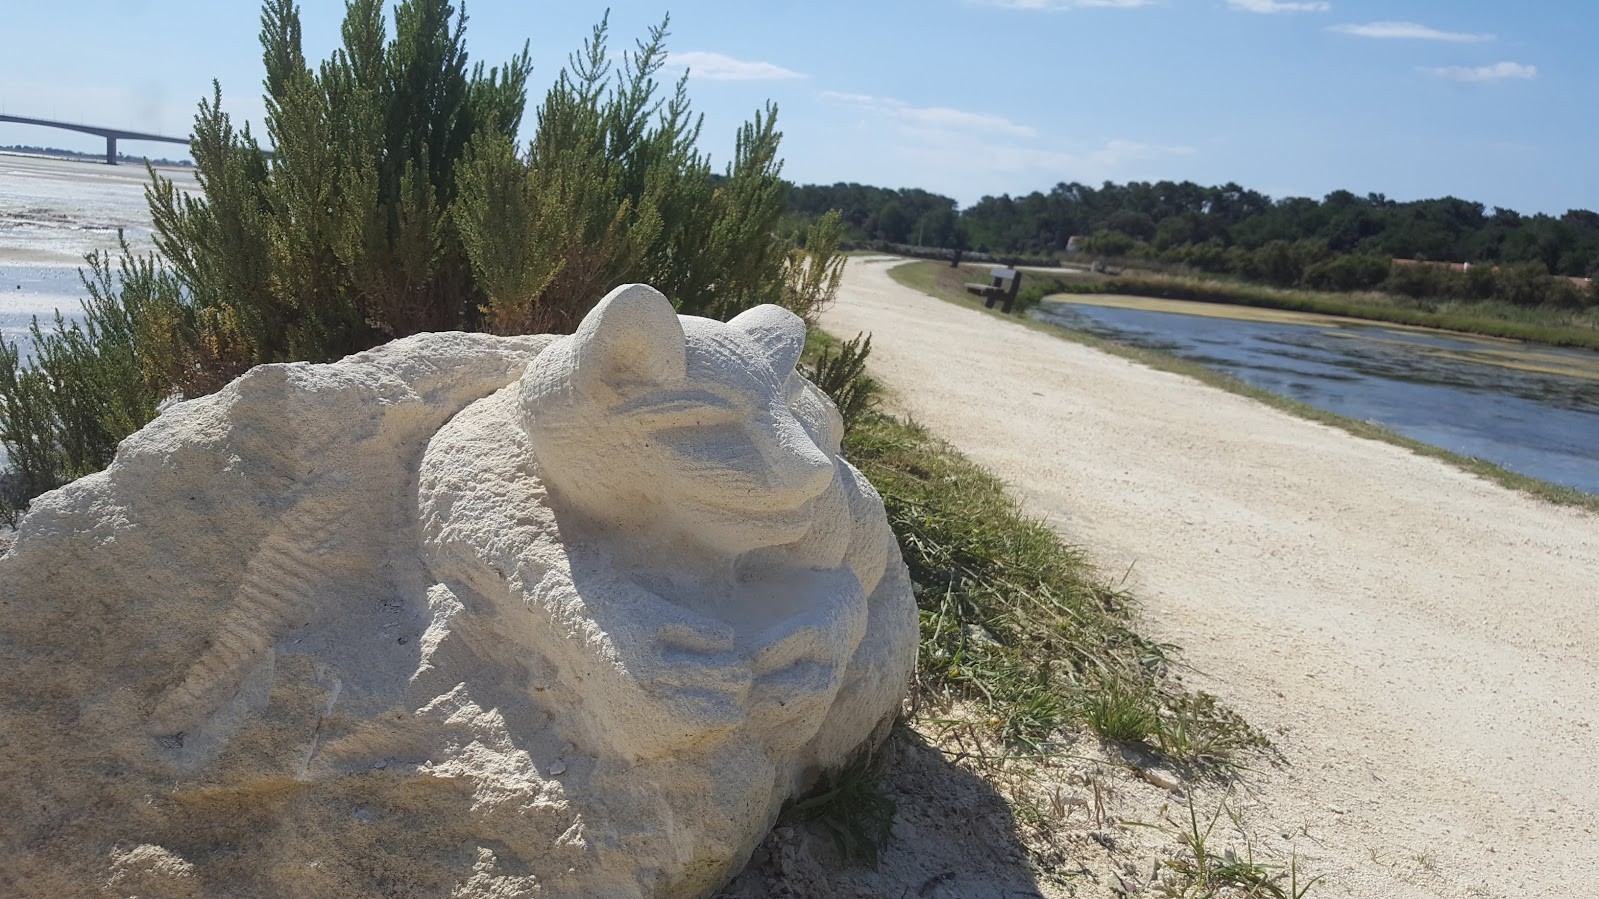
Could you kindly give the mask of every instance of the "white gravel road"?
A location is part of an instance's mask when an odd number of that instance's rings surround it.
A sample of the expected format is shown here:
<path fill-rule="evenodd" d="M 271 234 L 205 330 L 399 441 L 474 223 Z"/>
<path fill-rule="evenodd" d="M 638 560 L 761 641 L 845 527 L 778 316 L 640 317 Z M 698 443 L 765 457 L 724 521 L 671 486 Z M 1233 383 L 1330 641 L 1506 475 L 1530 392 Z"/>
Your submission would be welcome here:
<path fill-rule="evenodd" d="M 888 260 L 852 259 L 838 300 L 821 322 L 834 335 L 873 332 L 872 371 L 895 392 L 895 405 L 1013 484 L 1028 506 L 1118 577 L 1124 570 L 1143 603 L 1147 631 L 1184 647 L 1191 684 L 1216 693 L 1272 736 L 1291 766 L 1256 771 L 1248 788 L 1246 819 L 1263 848 L 1296 852 L 1307 870 L 1328 875 L 1311 897 L 1599 897 L 1599 515 L 1546 504 L 1385 443 L 1360 439 L 1201 384 L 924 296 L 890 280 Z"/>

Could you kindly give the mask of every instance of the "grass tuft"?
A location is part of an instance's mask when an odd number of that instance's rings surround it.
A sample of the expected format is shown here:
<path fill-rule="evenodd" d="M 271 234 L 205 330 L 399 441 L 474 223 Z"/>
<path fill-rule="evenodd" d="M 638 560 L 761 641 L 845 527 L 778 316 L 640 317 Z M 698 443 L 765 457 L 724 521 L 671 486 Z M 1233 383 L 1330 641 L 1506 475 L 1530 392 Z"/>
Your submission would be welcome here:
<path fill-rule="evenodd" d="M 825 773 L 808 797 L 790 806 L 780 817 L 781 823 L 801 823 L 820 828 L 828 833 L 845 862 L 876 866 L 882 849 L 888 845 L 897 808 L 895 802 L 884 794 L 882 787 L 882 753 L 867 751 L 859 754 L 839 771 Z"/>
<path fill-rule="evenodd" d="M 1112 679 L 1103 683 L 1087 697 L 1083 709 L 1083 715 L 1088 725 L 1103 738 L 1123 743 L 1140 744 L 1151 742 L 1160 722 L 1158 701 L 1146 685 Z"/>
<path fill-rule="evenodd" d="M 1297 857 L 1291 858 L 1286 868 L 1256 862 L 1251 846 L 1246 841 L 1242 853 L 1229 847 L 1218 851 L 1213 840 L 1218 822 L 1226 815 L 1236 832 L 1244 832 L 1241 823 L 1224 796 L 1208 819 L 1201 818 L 1190 791 L 1186 801 L 1186 819 L 1181 822 L 1166 818 L 1186 852 L 1180 857 L 1165 861 L 1166 875 L 1154 886 L 1153 894 L 1164 899 L 1221 899 L 1226 896 L 1241 899 L 1303 899 L 1322 877 L 1301 880 Z"/>

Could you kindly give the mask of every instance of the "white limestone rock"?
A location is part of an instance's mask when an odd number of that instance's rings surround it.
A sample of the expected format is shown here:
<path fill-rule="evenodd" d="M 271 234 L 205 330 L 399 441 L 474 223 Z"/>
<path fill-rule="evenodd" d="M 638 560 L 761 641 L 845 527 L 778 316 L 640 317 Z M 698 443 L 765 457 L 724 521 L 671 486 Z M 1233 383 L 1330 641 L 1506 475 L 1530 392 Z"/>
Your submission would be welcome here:
<path fill-rule="evenodd" d="M 613 291 L 569 338 L 424 334 L 328 365 L 263 365 L 213 396 L 177 405 L 124 442 L 112 467 L 38 499 L 0 562 L 0 875 L 0 896 L 684 897 L 708 894 L 741 866 L 787 799 L 876 735 L 897 710 L 918 642 L 909 582 L 876 493 L 838 454 L 840 422 L 829 401 L 794 371 L 805 329 L 791 313 L 764 306 L 725 324 L 677 315 L 656 291 L 636 284 Z"/>

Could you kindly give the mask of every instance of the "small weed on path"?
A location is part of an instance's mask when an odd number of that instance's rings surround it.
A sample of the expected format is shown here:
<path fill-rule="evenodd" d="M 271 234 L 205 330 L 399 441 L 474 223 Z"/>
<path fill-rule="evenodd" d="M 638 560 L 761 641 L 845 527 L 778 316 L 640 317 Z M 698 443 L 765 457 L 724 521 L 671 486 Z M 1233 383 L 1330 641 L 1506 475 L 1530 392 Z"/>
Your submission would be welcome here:
<path fill-rule="evenodd" d="M 1242 831 L 1241 823 L 1225 797 L 1219 801 L 1215 810 L 1208 818 L 1201 815 L 1190 792 L 1178 819 L 1166 814 L 1164 827 L 1171 828 L 1187 850 L 1184 856 L 1166 861 L 1165 872 L 1158 872 L 1152 894 L 1167 899 L 1208 899 L 1226 897 L 1277 899 L 1303 899 L 1321 877 L 1304 878 L 1299 870 L 1297 858 L 1290 859 L 1286 868 L 1268 866 L 1255 861 L 1253 849 L 1246 843 L 1241 853 L 1233 848 L 1218 848 L 1215 841 L 1217 823 L 1226 817 L 1235 831 Z"/>

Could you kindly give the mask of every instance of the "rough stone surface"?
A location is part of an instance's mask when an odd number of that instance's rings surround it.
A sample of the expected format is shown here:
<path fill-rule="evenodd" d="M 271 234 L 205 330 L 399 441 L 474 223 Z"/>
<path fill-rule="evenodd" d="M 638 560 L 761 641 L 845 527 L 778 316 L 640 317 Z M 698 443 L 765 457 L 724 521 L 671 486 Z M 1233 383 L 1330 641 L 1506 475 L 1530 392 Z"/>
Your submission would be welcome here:
<path fill-rule="evenodd" d="M 708 894 L 741 867 L 787 798 L 875 736 L 896 711 L 915 654 L 916 620 L 908 580 L 875 491 L 837 455 L 841 424 L 827 398 L 793 371 L 805 330 L 790 313 L 764 306 L 726 324 L 675 315 L 660 294 L 635 284 L 607 296 L 571 338 L 422 334 L 333 364 L 260 366 L 213 396 L 177 405 L 123 444 L 112 467 L 38 499 L 0 562 L 0 894 L 9 897 L 676 897 Z"/>

